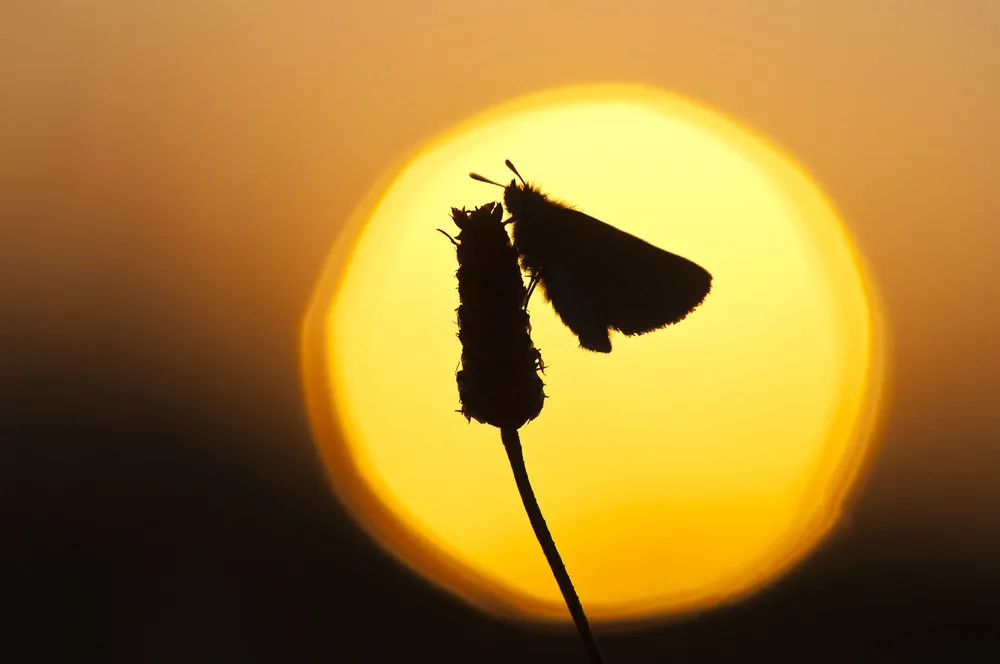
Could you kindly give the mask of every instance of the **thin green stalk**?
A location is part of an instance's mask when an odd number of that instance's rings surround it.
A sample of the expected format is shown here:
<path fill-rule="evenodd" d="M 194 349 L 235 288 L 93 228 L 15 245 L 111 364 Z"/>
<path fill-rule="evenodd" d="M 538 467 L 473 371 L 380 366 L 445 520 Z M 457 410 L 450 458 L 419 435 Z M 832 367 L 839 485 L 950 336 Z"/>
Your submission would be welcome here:
<path fill-rule="evenodd" d="M 584 643 L 592 664 L 604 664 L 603 658 L 581 603 L 547 526 L 532 490 L 525 465 L 518 430 L 511 428 L 501 428 L 501 438 L 508 456 L 521 499 L 536 537 L 542 549 L 563 596 L 578 631 Z"/>

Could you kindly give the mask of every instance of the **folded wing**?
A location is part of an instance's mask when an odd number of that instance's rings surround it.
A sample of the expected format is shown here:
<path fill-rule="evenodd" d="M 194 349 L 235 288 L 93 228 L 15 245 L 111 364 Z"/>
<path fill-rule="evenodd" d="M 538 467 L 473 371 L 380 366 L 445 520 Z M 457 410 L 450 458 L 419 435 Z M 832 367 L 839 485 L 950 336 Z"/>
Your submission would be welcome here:
<path fill-rule="evenodd" d="M 554 307 L 570 328 L 560 308 L 576 310 L 574 318 L 599 319 L 604 327 L 629 335 L 643 334 L 681 321 L 704 301 L 711 289 L 712 277 L 708 271 L 692 261 L 661 249 L 645 241 L 576 210 L 564 208 L 552 214 L 547 221 L 555 226 L 552 230 L 562 241 L 552 266 L 546 265 L 540 278 Z M 560 292 L 577 294 L 578 300 L 572 303 L 558 301 Z M 546 283 L 547 273 L 564 283 Z M 585 313 L 577 311 L 582 307 L 586 309 Z"/>

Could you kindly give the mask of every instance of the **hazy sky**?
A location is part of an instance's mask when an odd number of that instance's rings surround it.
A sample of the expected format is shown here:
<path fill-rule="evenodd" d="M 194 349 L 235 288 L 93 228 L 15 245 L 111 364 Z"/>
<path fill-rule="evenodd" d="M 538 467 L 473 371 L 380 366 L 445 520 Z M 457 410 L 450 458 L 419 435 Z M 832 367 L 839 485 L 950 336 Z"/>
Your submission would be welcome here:
<path fill-rule="evenodd" d="M 864 506 L 867 526 L 882 532 L 965 538 L 981 547 L 995 527 L 1000 500 L 1000 306 L 997 298 L 1000 196 L 1000 85 L 1000 5 L 977 0 L 943 2 L 905 0 L 634 2 L 341 2 L 250 0 L 6 2 L 0 12 L 0 282 L 5 324 L 0 340 L 15 351 L 5 362 L 38 356 L 96 356 L 113 345 L 123 364 L 139 362 L 150 377 L 202 398 L 220 385 L 236 385 L 248 400 L 270 400 L 265 379 L 296 337 L 287 324 L 301 313 L 337 228 L 380 177 L 423 142 L 471 114 L 514 96 L 562 84 L 598 81 L 644 82 L 692 96 L 759 131 L 801 163 L 826 190 L 850 227 L 877 277 L 893 332 L 892 412 Z M 232 336 L 233 321 L 242 322 L 243 335 Z"/>

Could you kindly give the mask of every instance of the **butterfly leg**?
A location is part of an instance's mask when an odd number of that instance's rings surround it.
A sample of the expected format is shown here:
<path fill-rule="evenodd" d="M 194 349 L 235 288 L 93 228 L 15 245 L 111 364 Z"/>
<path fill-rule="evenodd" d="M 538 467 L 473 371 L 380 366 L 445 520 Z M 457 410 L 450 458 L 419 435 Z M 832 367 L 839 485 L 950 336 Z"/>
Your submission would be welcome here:
<path fill-rule="evenodd" d="M 526 295 L 524 299 L 523 308 L 527 309 L 528 302 L 533 292 L 540 280 L 540 274 L 543 268 L 538 268 L 540 269 L 532 273 Z"/>

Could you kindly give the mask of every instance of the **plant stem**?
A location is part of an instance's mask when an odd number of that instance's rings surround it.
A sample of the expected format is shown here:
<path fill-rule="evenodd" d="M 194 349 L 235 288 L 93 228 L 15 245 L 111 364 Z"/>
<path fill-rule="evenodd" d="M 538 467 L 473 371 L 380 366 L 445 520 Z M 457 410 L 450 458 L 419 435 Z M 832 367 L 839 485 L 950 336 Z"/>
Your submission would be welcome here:
<path fill-rule="evenodd" d="M 511 465 L 517 487 L 523 504 L 536 537 L 543 551 L 586 649 L 592 664 L 605 664 L 602 656 L 581 603 L 547 526 L 532 490 L 524 461 L 518 430 L 504 427 L 501 431 L 501 438 Z"/>

